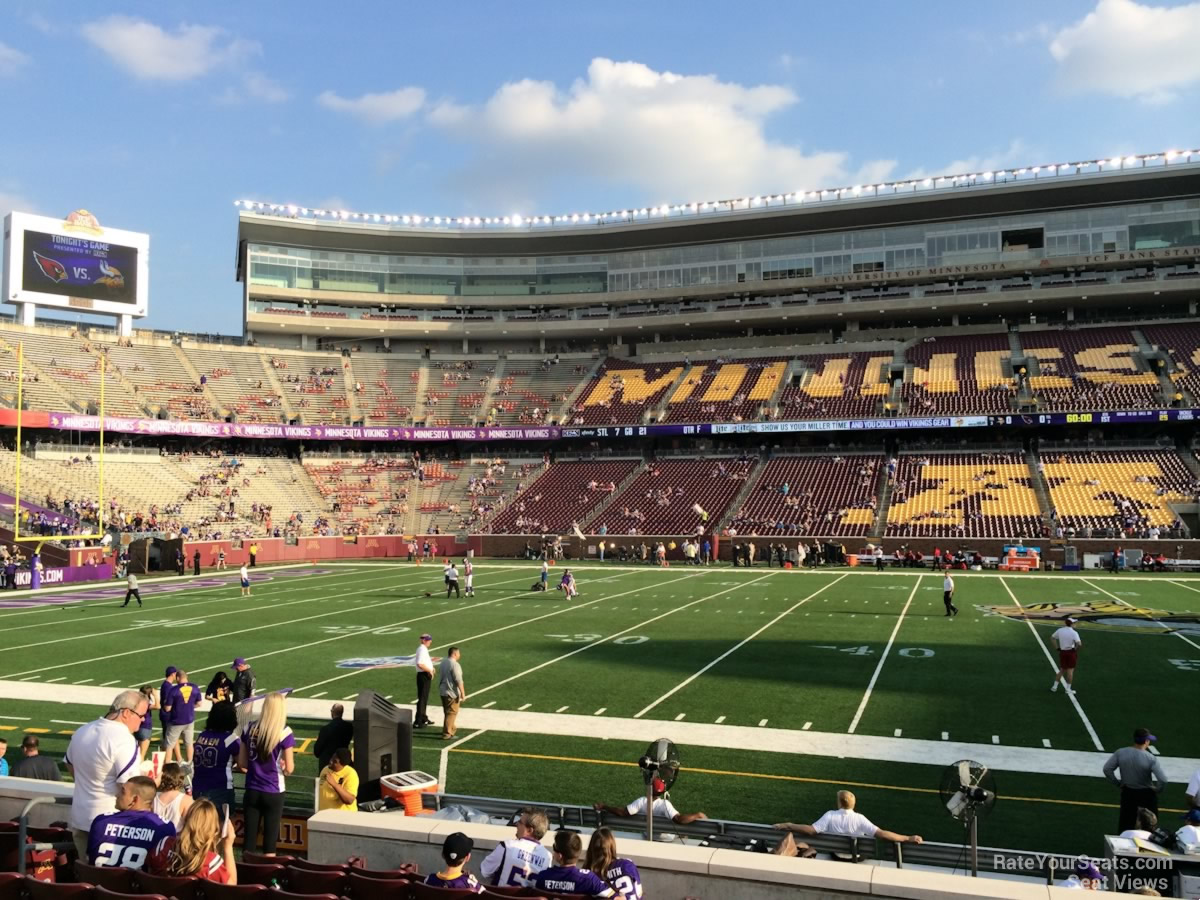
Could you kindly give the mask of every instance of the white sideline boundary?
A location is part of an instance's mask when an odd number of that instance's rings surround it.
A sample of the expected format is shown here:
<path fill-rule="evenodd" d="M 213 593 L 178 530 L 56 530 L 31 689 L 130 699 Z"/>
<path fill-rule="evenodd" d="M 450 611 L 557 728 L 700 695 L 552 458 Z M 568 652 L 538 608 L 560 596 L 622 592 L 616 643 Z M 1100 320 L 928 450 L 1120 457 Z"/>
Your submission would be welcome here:
<path fill-rule="evenodd" d="M 466 706 L 461 709 L 457 724 L 461 729 L 539 735 L 647 742 L 666 736 L 677 743 L 714 748 L 744 750 L 751 747 L 764 752 L 927 765 L 946 765 L 963 758 L 982 759 L 993 769 L 1023 773 L 1101 778 L 1106 752 L 1064 750 L 864 735 L 674 721 L 531 712 Z M 118 689 L 90 686 L 0 681 L 0 699 L 82 704 L 104 709 L 110 704 Z M 329 706 L 327 700 L 288 698 L 288 712 L 292 717 L 327 721 Z M 1159 756 L 1169 781 L 1185 784 L 1200 765 L 1198 758 Z"/>
<path fill-rule="evenodd" d="M 1097 750 L 1102 750 L 1103 746 L 1092 724 L 1083 709 L 1074 690 L 1066 690 L 1065 695 L 1078 714 L 1088 734 Z M 1059 667 L 1046 644 L 1042 640 L 1030 619 L 1025 618 L 1025 622 L 1052 669 L 1057 674 Z M 1010 588 L 1005 580 L 1001 577 L 1001 584 L 1017 606 L 1023 610 L 1023 605 Z"/>

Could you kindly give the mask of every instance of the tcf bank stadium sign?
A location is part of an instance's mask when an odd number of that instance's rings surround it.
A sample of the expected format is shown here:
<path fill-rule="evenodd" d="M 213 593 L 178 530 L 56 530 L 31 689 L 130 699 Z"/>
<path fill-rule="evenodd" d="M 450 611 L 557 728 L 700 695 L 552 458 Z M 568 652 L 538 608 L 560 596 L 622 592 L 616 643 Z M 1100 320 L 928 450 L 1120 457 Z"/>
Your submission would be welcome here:
<path fill-rule="evenodd" d="M 1182 262 L 1200 257 L 1200 245 L 1169 248 L 1123 251 L 1065 257 L 1044 258 L 1037 262 L 1026 259 L 1018 259 L 923 268 L 913 268 L 888 272 L 882 271 L 823 276 L 795 280 L 802 285 L 836 286 L 851 283 L 883 283 L 1008 273 L 1029 271 L 1034 268 L 1048 270 L 1084 266 L 1116 265 L 1144 262 Z"/>

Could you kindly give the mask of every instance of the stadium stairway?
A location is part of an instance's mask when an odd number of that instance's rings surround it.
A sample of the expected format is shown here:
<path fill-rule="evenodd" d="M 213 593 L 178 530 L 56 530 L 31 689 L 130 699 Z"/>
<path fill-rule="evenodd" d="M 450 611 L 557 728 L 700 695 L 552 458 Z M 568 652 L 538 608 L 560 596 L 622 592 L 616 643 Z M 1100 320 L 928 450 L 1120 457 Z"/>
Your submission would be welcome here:
<path fill-rule="evenodd" d="M 892 483 L 888 477 L 887 464 L 879 466 L 877 487 L 875 492 L 878 499 L 875 523 L 868 536 L 881 539 L 885 532 L 888 519 L 888 513 L 892 496 Z"/>
<path fill-rule="evenodd" d="M 281 408 L 287 421 L 297 421 L 296 412 L 274 369 L 269 363 L 267 354 L 259 354 L 259 360 L 265 374 L 266 382 L 270 388 L 281 400 Z"/>
<path fill-rule="evenodd" d="M 565 424 L 569 421 L 570 411 L 583 395 L 585 390 L 597 376 L 600 366 L 604 364 L 606 357 L 602 356 L 595 359 L 587 373 L 581 376 L 575 386 L 567 395 L 566 400 L 554 411 L 555 421 Z"/>
<path fill-rule="evenodd" d="M 364 420 L 358 407 L 357 399 L 357 395 L 354 389 L 356 379 L 350 367 L 342 366 L 341 368 L 347 400 L 347 409 L 351 422 L 358 422 Z"/>
<path fill-rule="evenodd" d="M 38 381 L 25 383 L 22 388 L 22 398 L 27 408 L 52 410 L 61 409 L 78 411 L 82 408 L 61 386 L 38 367 L 26 353 L 23 360 L 24 370 L 37 377 Z M 10 335 L 6 334 L 4 339 L 0 339 L 0 348 L 6 355 L 4 368 L 11 368 L 14 374 L 14 380 L 5 384 L 4 397 L 6 405 L 15 408 L 17 403 L 17 385 L 15 378 L 17 367 L 17 341 Z"/>
<path fill-rule="evenodd" d="M 1039 469 L 1039 458 L 1035 452 L 1031 450 L 1026 452 L 1026 458 L 1030 473 L 1030 484 L 1037 500 L 1043 522 L 1050 522 L 1053 509 L 1050 497 L 1048 485 L 1045 476 Z"/>
<path fill-rule="evenodd" d="M 412 422 L 418 425 L 426 423 L 427 417 L 425 404 L 430 377 L 429 372 L 429 367 L 422 363 L 418 368 L 418 379 L 416 383 L 412 411 Z"/>
<path fill-rule="evenodd" d="M 605 512 L 623 493 L 634 480 L 644 471 L 644 467 L 638 467 L 625 476 L 617 485 L 617 489 L 593 509 L 581 524 L 581 529 L 587 532 L 592 523 L 602 517 Z"/>
<path fill-rule="evenodd" d="M 183 350 L 180 344 L 172 343 L 172 349 L 177 359 L 192 380 L 193 385 L 201 384 L 201 377 L 199 372 L 192 361 Z M 212 409 L 222 416 L 227 416 L 231 411 L 222 404 L 212 390 L 211 385 L 205 384 L 202 389 L 202 395 Z"/>
<path fill-rule="evenodd" d="M 761 456 L 751 468 L 743 485 L 728 504 L 720 520 L 713 520 L 720 524 L 724 524 L 743 507 L 747 499 L 758 484 L 765 461 Z"/>

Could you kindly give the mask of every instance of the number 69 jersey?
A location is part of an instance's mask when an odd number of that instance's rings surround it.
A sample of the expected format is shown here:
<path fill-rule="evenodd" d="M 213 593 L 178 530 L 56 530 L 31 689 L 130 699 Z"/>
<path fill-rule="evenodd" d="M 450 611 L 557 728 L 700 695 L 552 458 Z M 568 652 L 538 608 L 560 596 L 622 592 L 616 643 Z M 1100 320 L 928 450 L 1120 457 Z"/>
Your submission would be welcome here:
<path fill-rule="evenodd" d="M 165 841 L 177 833 L 174 825 L 164 821 L 150 810 L 127 810 L 98 816 L 93 822 L 89 833 L 88 858 L 91 865 L 128 868 L 140 870 L 152 854 L 161 848 Z"/>

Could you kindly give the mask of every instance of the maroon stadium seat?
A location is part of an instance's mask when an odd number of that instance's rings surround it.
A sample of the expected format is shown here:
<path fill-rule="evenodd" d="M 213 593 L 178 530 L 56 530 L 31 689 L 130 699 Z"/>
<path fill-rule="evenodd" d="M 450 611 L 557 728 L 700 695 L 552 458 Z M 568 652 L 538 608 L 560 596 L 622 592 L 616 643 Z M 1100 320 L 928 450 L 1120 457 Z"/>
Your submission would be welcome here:
<path fill-rule="evenodd" d="M 326 894 L 340 895 L 346 890 L 347 878 L 345 870 L 340 868 L 333 870 L 316 870 L 291 866 L 286 869 L 285 878 L 288 892 L 307 895 Z"/>
<path fill-rule="evenodd" d="M 138 894 L 160 895 L 180 900 L 196 900 L 199 895 L 198 888 L 204 883 L 195 876 L 181 876 L 155 875 L 142 871 L 137 871 L 135 880 Z"/>
<path fill-rule="evenodd" d="M 77 859 L 74 865 L 75 876 L 79 882 L 90 884 L 99 887 L 103 887 L 113 892 L 131 894 L 136 891 L 134 876 L 136 872 L 132 869 L 107 866 L 94 866 Z"/>
<path fill-rule="evenodd" d="M 26 876 L 24 883 L 25 892 L 31 900 L 93 900 L 96 890 L 91 884 L 45 882 Z"/>

